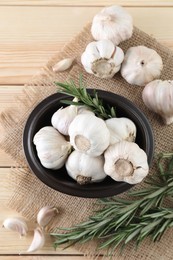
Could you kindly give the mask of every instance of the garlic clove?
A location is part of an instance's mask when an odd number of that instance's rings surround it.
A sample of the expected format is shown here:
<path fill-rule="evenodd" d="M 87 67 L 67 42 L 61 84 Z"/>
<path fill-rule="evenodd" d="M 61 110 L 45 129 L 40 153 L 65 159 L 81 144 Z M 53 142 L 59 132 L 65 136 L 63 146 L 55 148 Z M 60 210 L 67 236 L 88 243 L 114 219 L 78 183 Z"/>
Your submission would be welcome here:
<path fill-rule="evenodd" d="M 51 221 L 58 213 L 58 209 L 56 207 L 52 206 L 46 206 L 42 208 L 41 208 L 37 215 L 37 223 L 43 228 L 47 226 Z"/>
<path fill-rule="evenodd" d="M 6 219 L 5 219 L 3 223 L 3 227 L 10 230 L 18 232 L 20 235 L 21 236 L 25 236 L 27 234 L 28 230 L 28 228 L 26 223 L 23 219 L 17 218 L 8 218 Z"/>
<path fill-rule="evenodd" d="M 34 230 L 34 236 L 30 246 L 27 251 L 29 253 L 34 252 L 40 249 L 44 246 L 45 242 L 45 236 L 43 231 L 39 227 L 35 229 Z"/>
<path fill-rule="evenodd" d="M 52 67 L 52 70 L 55 72 L 62 72 L 70 68 L 71 67 L 74 60 L 74 58 L 67 58 L 65 59 L 64 59 L 60 61 Z"/>
<path fill-rule="evenodd" d="M 98 41 L 97 44 L 97 48 L 99 52 L 101 58 L 110 59 L 115 49 L 115 47 L 113 43 L 111 41 L 107 40 L 100 40 L 102 41 Z"/>
<path fill-rule="evenodd" d="M 112 57 L 116 65 L 118 66 L 123 62 L 124 58 L 124 53 L 122 49 L 120 47 L 116 46 L 114 55 L 112 56 L 114 57 Z"/>

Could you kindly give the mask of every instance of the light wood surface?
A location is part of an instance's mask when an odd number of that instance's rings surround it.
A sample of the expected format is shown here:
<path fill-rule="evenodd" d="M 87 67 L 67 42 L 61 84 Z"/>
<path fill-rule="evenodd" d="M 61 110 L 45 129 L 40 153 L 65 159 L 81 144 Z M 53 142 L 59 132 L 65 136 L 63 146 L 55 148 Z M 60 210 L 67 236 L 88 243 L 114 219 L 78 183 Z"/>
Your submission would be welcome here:
<path fill-rule="evenodd" d="M 90 0 L 86 1 L 72 0 L 49 0 L 12 0 L 0 1 L 0 91 L 0 113 L 9 106 L 16 107 L 16 96 L 22 95 L 23 85 L 44 66 L 51 56 L 60 50 L 62 46 L 78 33 L 87 22 L 91 21 L 93 16 L 105 5 L 120 4 L 126 7 L 133 17 L 135 25 L 147 33 L 155 37 L 161 43 L 173 50 L 173 11 L 173 1 L 160 1 L 156 0 L 148 1 L 141 0 L 137 1 L 133 0 L 129 1 L 98 0 L 94 1 Z M 65 250 L 58 249 L 56 252 L 52 247 L 52 241 L 47 236 L 47 241 L 45 247 L 33 255 L 18 256 L 19 252 L 26 252 L 32 238 L 32 232 L 25 238 L 20 239 L 17 234 L 6 230 L 1 227 L 0 228 L 0 260 L 24 260 L 49 260 L 53 259 L 76 260 L 83 260 L 86 258 L 72 248 Z M 4 151 L 0 150 L 0 177 L 1 181 L 0 194 L 0 226 L 1 225 L 4 219 L 10 216 L 18 216 L 19 214 L 7 208 L 6 204 L 9 194 L 6 178 L 10 172 L 10 167 L 14 165 L 14 161 Z M 1 130 L 1 136 L 4 131 Z"/>

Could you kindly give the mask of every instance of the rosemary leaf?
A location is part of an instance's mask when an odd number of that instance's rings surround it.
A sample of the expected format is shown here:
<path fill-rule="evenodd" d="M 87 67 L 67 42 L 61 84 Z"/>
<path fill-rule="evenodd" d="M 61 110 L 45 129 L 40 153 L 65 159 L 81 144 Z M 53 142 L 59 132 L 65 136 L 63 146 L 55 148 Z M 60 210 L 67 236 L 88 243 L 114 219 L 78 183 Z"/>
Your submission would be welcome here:
<path fill-rule="evenodd" d="M 75 102 L 74 102 L 71 100 L 61 100 L 61 104 L 62 103 L 69 105 L 84 105 L 91 109 L 96 115 L 97 116 L 103 119 L 107 119 L 109 118 L 116 117 L 116 111 L 114 107 L 111 107 L 108 105 L 107 104 L 103 105 L 103 101 L 102 100 L 98 98 L 98 94 L 96 90 L 93 91 L 93 95 L 90 95 L 87 91 L 86 87 L 83 82 L 82 77 L 81 75 L 79 79 L 79 83 L 78 87 L 71 79 L 69 82 L 65 83 L 55 82 L 55 84 L 59 87 L 58 90 L 59 92 L 78 99 L 79 103 Z"/>
<path fill-rule="evenodd" d="M 107 249 L 110 255 L 119 245 L 122 248 L 131 241 L 135 241 L 136 247 L 137 248 L 143 240 L 150 236 L 153 242 L 154 242 L 159 240 L 167 229 L 173 227 L 173 209 L 164 207 L 162 205 L 166 197 L 172 199 L 173 195 L 173 178 L 172 174 L 173 170 L 173 153 L 169 153 L 165 154 L 163 153 L 159 155 L 159 161 L 157 161 L 158 171 L 158 177 L 157 184 L 154 184 L 154 177 L 151 181 L 151 184 L 145 189 L 129 192 L 130 199 L 124 199 L 116 197 L 110 198 L 105 198 L 98 201 L 101 207 L 97 212 L 86 221 L 78 224 L 78 225 L 69 229 L 63 229 L 68 232 L 64 234 L 58 233 L 51 234 L 55 239 L 54 246 L 56 247 L 63 244 L 71 245 L 79 242 L 82 243 L 96 239 L 98 240 L 98 249 Z M 168 163 L 166 167 L 162 167 L 166 159 Z M 166 177 L 162 177 L 165 173 Z"/>

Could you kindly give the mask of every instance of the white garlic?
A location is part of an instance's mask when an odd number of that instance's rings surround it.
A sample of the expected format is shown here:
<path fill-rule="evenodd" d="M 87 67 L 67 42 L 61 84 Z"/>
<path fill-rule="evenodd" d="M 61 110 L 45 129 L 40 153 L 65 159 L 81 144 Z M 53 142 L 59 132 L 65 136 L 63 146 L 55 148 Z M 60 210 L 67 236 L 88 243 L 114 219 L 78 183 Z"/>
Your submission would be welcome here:
<path fill-rule="evenodd" d="M 36 146 L 37 154 L 39 158 L 42 165 L 46 168 L 55 170 L 61 168 L 64 164 L 67 157 L 71 149 L 71 147 L 70 143 L 65 140 L 64 136 L 63 136 L 54 128 L 50 126 L 48 126 L 41 128 L 35 135 L 33 141 Z"/>
<path fill-rule="evenodd" d="M 27 251 L 29 253 L 34 252 L 40 249 L 44 246 L 45 242 L 45 236 L 42 230 L 42 228 L 41 230 L 38 226 L 38 228 L 34 229 L 34 236 L 30 246 Z"/>
<path fill-rule="evenodd" d="M 120 69 L 121 64 L 124 58 L 124 54 L 121 48 L 116 46 L 115 48 L 114 44 L 111 41 L 107 40 L 99 40 L 101 41 L 93 42 L 89 43 L 86 48 L 84 53 L 82 54 L 81 58 L 81 62 L 87 72 L 96 76 L 100 78 L 112 78 Z"/>
<path fill-rule="evenodd" d="M 91 157 L 83 153 L 77 151 L 73 151 L 68 158 L 66 162 L 66 168 L 68 175 L 78 182 L 81 185 L 95 182 L 99 182 L 103 180 L 106 176 L 106 175 L 103 168 L 104 162 L 104 157 L 102 156 L 95 157 Z"/>
<path fill-rule="evenodd" d="M 74 60 L 74 58 L 67 58 L 65 59 L 64 59 L 55 64 L 52 68 L 53 71 L 56 72 L 62 72 L 70 68 L 71 67 Z"/>
<path fill-rule="evenodd" d="M 160 80 L 156 80 L 147 84 L 144 88 L 142 93 L 142 97 L 143 101 L 148 108 L 156 113 L 158 113 L 163 119 L 165 124 L 169 125 L 169 124 L 173 123 L 173 80 L 163 80 L 165 81 Z"/>
<path fill-rule="evenodd" d="M 114 5 L 116 6 L 110 6 L 105 8 L 99 13 L 94 16 L 91 28 L 91 33 L 94 39 L 97 40 L 106 39 L 110 40 L 116 45 L 120 44 L 119 43 L 128 39 L 132 36 L 133 28 L 133 21 L 131 16 L 123 7 Z"/>
<path fill-rule="evenodd" d="M 122 117 L 120 118 L 111 118 L 106 120 L 105 122 L 110 132 L 110 143 L 111 145 L 123 140 L 130 141 L 130 142 L 134 142 L 136 137 L 136 128 L 135 124 L 131 120 L 127 118 Z"/>
<path fill-rule="evenodd" d="M 117 143 L 108 147 L 104 154 L 105 159 L 104 170 L 106 174 L 116 181 L 122 181 L 126 182 L 130 184 L 134 184 L 138 183 L 142 181 L 144 177 L 146 177 L 149 171 L 149 168 L 147 160 L 147 156 L 145 152 L 135 143 L 126 141 L 121 141 Z"/>
<path fill-rule="evenodd" d="M 69 126 L 77 114 L 77 106 L 73 105 L 71 105 L 64 108 L 61 108 L 54 113 L 51 119 L 51 122 L 54 128 L 56 128 L 60 133 L 64 135 L 68 135 L 68 132 Z"/>
<path fill-rule="evenodd" d="M 121 74 L 122 76 L 128 83 L 133 84 L 140 86 L 144 86 L 151 81 L 157 78 L 160 76 L 163 65 L 162 59 L 156 51 L 152 49 L 148 48 L 144 46 L 136 46 L 134 47 L 130 47 L 127 51 L 125 55 L 124 60 L 121 67 Z"/>
<path fill-rule="evenodd" d="M 58 209 L 56 207 L 52 206 L 46 206 L 42 208 L 41 208 L 38 213 L 37 216 L 37 222 L 39 225 L 40 226 L 43 228 L 47 226 L 51 221 L 58 213 Z"/>
<path fill-rule="evenodd" d="M 73 146 L 75 150 L 86 153 L 88 155 L 95 157 L 100 155 L 105 151 L 109 144 L 110 140 L 110 134 L 105 122 L 101 119 L 91 114 L 79 114 L 81 115 L 77 115 L 70 125 L 69 130 L 70 142 L 72 146 Z"/>
<path fill-rule="evenodd" d="M 5 219 L 3 223 L 3 227 L 12 231 L 15 231 L 19 233 L 21 237 L 22 236 L 25 236 L 27 234 L 28 230 L 27 224 L 26 224 L 25 220 L 15 217 L 17 218 L 9 218 Z"/>

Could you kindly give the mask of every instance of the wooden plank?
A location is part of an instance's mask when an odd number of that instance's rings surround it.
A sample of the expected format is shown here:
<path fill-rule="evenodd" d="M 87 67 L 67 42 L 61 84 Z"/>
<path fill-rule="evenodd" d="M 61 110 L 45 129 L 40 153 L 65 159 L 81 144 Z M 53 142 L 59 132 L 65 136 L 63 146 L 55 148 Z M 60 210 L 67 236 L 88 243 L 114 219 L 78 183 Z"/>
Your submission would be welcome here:
<path fill-rule="evenodd" d="M 0 28 L 0 84 L 19 84 L 26 83 L 30 78 L 34 74 L 47 62 L 52 55 L 60 50 L 62 46 L 75 36 L 83 27 L 86 23 L 92 20 L 92 17 L 102 8 L 96 7 L 56 7 L 22 6 L 6 7 L 0 6 L 0 15 L 1 19 Z M 160 42 L 172 48 L 173 48 L 173 27 L 169 26 L 173 21 L 173 8 L 127 8 L 134 18 L 134 24 L 147 33 L 154 36 Z M 158 21 L 162 18 L 162 23 L 160 23 L 158 27 Z M 68 18 L 68 22 L 62 22 Z"/>
<path fill-rule="evenodd" d="M 22 94 L 23 86 L 0 86 L 0 113 L 6 109 L 10 107 L 15 107 L 18 101 L 17 100 L 15 97 L 19 96 L 20 94 L 22 98 Z M 0 148 L 0 167 L 6 167 L 13 166 L 14 164 L 14 162 L 11 157 L 2 150 Z M 1 136 L 3 135 L 4 131 L 2 128 L 1 124 L 0 126 Z"/>
<path fill-rule="evenodd" d="M 111 0 L 94 0 L 96 1 L 90 0 L 49 0 L 5 0 L 7 1 L 1 0 L 0 5 L 4 5 L 6 6 L 11 5 L 22 6 L 20 5 L 31 6 L 102 6 L 113 5 L 132 6 L 173 6 L 173 2 L 172 1 L 156 0 L 149 1 L 149 0 L 144 1 L 140 0 L 129 0 L 131 1 L 123 0 L 115 0 L 117 1 Z"/>
<path fill-rule="evenodd" d="M 0 256 L 0 260 L 13 260 L 11 259 L 16 260 L 55 260 L 53 259 L 58 260 L 85 260 L 85 259 L 87 260 L 88 258 L 82 256 L 72 255 L 67 255 L 66 257 L 66 255 L 46 256 L 16 256 L 12 255 L 10 256 L 6 256 L 2 255 L 4 256 Z M 99 259 L 101 260 L 102 258 L 100 257 L 96 259 L 100 260 Z"/>

